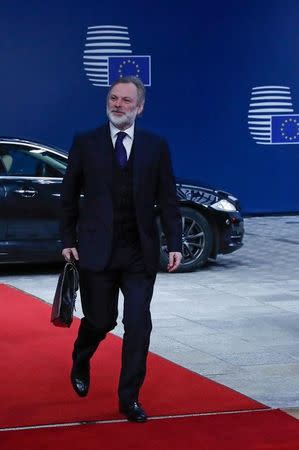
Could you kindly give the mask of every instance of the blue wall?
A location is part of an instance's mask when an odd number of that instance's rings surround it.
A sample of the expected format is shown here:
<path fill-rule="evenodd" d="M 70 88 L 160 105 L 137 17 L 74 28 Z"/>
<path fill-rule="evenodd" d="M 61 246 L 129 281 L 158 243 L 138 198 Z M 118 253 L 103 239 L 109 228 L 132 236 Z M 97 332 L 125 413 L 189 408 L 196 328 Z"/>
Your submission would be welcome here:
<path fill-rule="evenodd" d="M 105 100 L 107 88 L 93 86 L 86 76 L 82 63 L 87 27 L 98 25 L 122 25 L 128 27 L 134 55 L 152 55 L 152 86 L 148 88 L 146 108 L 139 125 L 166 136 L 172 148 L 175 171 L 178 176 L 201 181 L 229 191 L 239 197 L 244 211 L 250 213 L 290 212 L 299 210 L 298 174 L 299 170 L 299 143 L 291 145 L 258 145 L 249 133 L 247 119 L 252 87 L 258 86 L 281 85 L 290 87 L 294 111 L 299 113 L 299 8 L 298 0 L 249 0 L 204 2 L 195 0 L 182 2 L 166 0 L 145 2 L 134 0 L 125 2 L 89 0 L 59 2 L 55 0 L 48 4 L 35 0 L 19 1 L 13 0 L 1 7 L 0 28 L 1 83 L 0 135 L 30 138 L 68 150 L 73 134 L 95 127 L 105 121 Z"/>

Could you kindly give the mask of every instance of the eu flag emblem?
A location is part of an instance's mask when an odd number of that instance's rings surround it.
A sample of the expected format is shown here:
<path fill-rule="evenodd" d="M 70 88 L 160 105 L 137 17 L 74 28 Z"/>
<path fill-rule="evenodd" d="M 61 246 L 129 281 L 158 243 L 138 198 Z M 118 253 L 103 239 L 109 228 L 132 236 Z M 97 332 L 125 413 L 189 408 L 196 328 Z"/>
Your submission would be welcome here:
<path fill-rule="evenodd" d="M 134 76 L 141 79 L 141 80 L 145 86 L 151 86 L 150 60 L 150 56 L 137 56 L 132 55 L 128 56 L 108 56 L 108 81 L 109 85 L 120 78 L 128 76 Z"/>
<path fill-rule="evenodd" d="M 293 114 L 287 115 L 273 115 L 271 118 L 271 143 L 276 144 L 284 144 L 299 143 L 299 115 Z"/>

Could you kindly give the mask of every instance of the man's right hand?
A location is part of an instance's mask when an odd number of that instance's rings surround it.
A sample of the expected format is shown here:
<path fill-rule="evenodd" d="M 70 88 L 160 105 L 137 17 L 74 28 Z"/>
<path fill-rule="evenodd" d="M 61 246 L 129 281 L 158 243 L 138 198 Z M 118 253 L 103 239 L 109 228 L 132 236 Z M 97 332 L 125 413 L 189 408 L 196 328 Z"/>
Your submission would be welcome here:
<path fill-rule="evenodd" d="M 62 254 L 62 255 L 67 262 L 71 261 L 72 259 L 79 260 L 79 257 L 77 249 L 74 247 L 72 248 L 67 248 L 63 249 Z"/>

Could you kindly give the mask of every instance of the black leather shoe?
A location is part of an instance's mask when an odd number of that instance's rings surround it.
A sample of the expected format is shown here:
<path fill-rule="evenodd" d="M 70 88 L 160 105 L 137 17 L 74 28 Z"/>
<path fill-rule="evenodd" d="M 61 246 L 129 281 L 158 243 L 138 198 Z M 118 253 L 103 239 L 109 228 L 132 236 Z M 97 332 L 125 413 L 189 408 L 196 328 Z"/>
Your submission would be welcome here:
<path fill-rule="evenodd" d="M 119 411 L 125 415 L 129 421 L 141 423 L 145 422 L 147 419 L 147 415 L 139 403 L 135 401 L 136 402 L 133 402 L 128 404 L 124 404 L 120 403 L 119 406 Z"/>
<path fill-rule="evenodd" d="M 73 388 L 77 394 L 81 397 L 83 397 L 87 396 L 89 388 L 90 382 L 90 371 L 88 365 L 87 367 L 78 369 L 74 364 L 71 371 L 71 381 Z"/>

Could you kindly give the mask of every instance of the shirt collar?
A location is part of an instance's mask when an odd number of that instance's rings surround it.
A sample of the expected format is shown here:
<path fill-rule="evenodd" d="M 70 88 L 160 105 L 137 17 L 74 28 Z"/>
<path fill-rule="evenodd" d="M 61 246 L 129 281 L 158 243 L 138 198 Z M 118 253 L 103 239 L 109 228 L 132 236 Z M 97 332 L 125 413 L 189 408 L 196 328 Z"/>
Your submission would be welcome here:
<path fill-rule="evenodd" d="M 124 132 L 129 136 L 131 140 L 133 140 L 134 134 L 134 129 L 135 123 L 134 123 L 128 128 L 124 130 L 120 130 L 114 126 L 111 122 L 109 122 L 111 138 L 114 139 L 119 131 L 123 131 Z"/>

